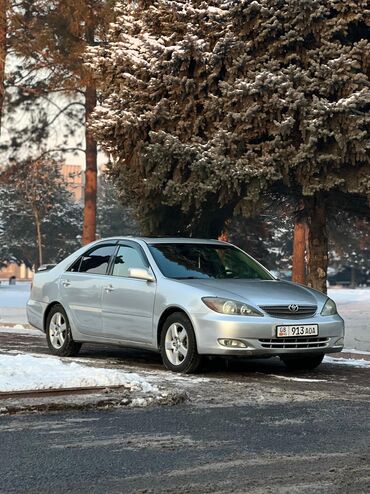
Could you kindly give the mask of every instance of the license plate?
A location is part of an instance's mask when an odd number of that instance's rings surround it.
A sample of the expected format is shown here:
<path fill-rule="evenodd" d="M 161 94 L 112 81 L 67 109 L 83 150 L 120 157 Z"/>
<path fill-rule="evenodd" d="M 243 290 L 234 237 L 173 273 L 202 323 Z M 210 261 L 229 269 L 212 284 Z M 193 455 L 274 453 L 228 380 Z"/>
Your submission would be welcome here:
<path fill-rule="evenodd" d="M 293 325 L 277 326 L 276 328 L 277 336 L 278 338 L 310 336 L 317 336 L 319 333 L 319 329 L 317 324 L 312 325 Z"/>

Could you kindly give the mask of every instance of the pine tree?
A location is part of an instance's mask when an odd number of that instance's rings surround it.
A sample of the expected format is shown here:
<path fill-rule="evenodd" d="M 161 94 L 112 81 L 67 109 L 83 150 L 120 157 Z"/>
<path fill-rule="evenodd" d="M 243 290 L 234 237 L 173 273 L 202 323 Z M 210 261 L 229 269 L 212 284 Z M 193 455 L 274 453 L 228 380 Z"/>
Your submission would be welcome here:
<path fill-rule="evenodd" d="M 147 214 L 151 210 L 155 219 L 165 225 L 169 206 L 183 213 L 179 228 L 190 233 L 221 231 L 225 220 L 235 213 L 247 214 L 256 209 L 264 193 L 272 188 L 303 202 L 308 232 L 308 284 L 324 292 L 328 258 L 327 211 L 329 206 L 341 207 L 343 193 L 365 198 L 370 195 L 369 120 L 370 89 L 368 65 L 370 30 L 368 24 L 370 9 L 367 1 L 299 0 L 294 1 L 270 0 L 228 2 L 223 0 L 210 2 L 157 0 L 153 2 L 118 3 L 117 18 L 108 35 L 109 44 L 91 50 L 87 62 L 96 74 L 102 94 L 102 105 L 95 110 L 92 127 L 99 141 L 113 157 L 111 172 L 122 195 Z"/>
<path fill-rule="evenodd" d="M 54 262 L 61 259 L 78 247 L 77 237 L 81 228 L 81 207 L 73 202 L 62 180 L 57 163 L 52 161 L 31 160 L 18 165 L 14 165 L 3 172 L 0 178 L 4 178 L 0 191 L 0 260 L 5 261 L 15 261 L 19 263 L 24 263 L 29 267 L 37 267 L 46 262 Z"/>
<path fill-rule="evenodd" d="M 98 196 L 97 205 L 97 233 L 102 238 L 114 236 L 130 235 L 134 235 L 139 233 L 132 208 L 124 207 L 120 202 L 115 189 L 109 178 L 103 173 L 99 178 Z"/>

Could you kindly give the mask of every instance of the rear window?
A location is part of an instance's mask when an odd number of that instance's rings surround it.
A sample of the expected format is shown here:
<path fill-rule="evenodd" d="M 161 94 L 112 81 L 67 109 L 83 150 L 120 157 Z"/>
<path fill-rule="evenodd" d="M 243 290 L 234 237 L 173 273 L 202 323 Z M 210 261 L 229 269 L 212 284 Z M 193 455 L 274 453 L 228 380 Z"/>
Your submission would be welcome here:
<path fill-rule="evenodd" d="M 95 274 L 106 274 L 109 264 L 110 259 L 113 254 L 115 250 L 115 245 L 108 245 L 104 246 L 101 246 L 94 249 L 85 255 L 82 256 L 76 261 L 71 266 L 68 271 L 84 273 Z"/>

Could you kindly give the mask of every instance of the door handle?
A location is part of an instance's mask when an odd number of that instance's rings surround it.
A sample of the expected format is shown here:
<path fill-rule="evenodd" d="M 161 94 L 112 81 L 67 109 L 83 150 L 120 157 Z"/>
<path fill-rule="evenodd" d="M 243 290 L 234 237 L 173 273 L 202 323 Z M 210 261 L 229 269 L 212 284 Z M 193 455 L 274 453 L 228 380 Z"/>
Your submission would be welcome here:
<path fill-rule="evenodd" d="M 71 285 L 71 282 L 68 280 L 66 280 L 62 282 L 62 285 L 65 287 L 67 287 Z"/>
<path fill-rule="evenodd" d="M 109 286 L 104 287 L 104 289 L 106 292 L 110 292 L 114 291 L 114 289 L 112 285 L 107 285 Z"/>

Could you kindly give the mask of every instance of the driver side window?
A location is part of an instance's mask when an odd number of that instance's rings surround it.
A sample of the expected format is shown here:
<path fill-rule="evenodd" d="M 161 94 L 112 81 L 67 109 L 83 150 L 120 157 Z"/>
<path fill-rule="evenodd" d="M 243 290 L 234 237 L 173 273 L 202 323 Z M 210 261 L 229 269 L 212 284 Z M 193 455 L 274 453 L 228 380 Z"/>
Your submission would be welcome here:
<path fill-rule="evenodd" d="M 140 268 L 147 269 L 149 266 L 147 261 L 141 253 L 135 248 L 131 246 L 127 245 L 121 245 L 119 248 L 115 258 L 114 263 L 112 274 L 114 276 L 129 277 L 128 269 L 132 268 Z"/>

